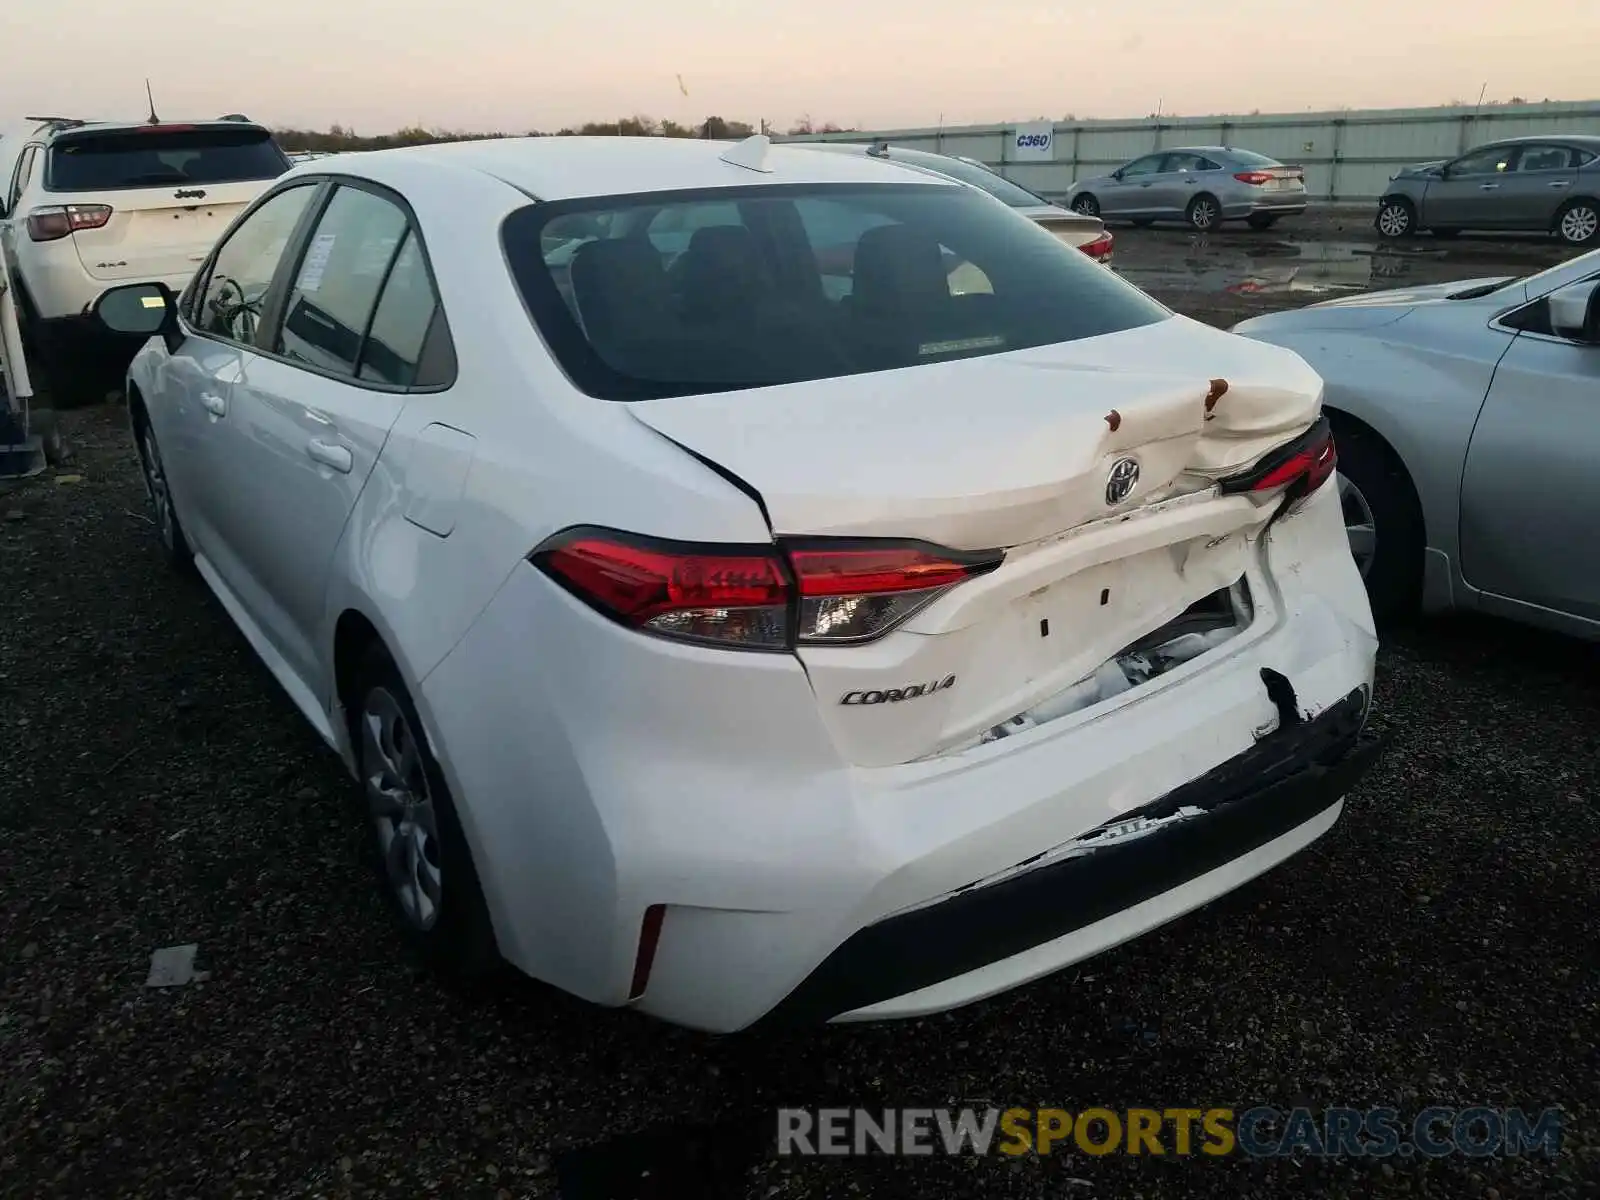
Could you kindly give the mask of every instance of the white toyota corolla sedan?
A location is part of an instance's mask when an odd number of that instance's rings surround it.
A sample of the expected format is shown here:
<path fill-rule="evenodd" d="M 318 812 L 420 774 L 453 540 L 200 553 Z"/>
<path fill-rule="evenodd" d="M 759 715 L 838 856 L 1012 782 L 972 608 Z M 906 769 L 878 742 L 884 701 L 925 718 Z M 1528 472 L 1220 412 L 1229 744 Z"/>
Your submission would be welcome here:
<path fill-rule="evenodd" d="M 1368 602 L 1346 541 L 1319 378 L 1297 355 L 1178 317 L 1055 237 L 973 189 L 872 159 L 774 147 L 758 137 L 743 143 L 627 138 L 503 140 L 406 149 L 309 162 L 288 173 L 234 223 L 181 298 L 152 283 L 107 292 L 97 311 L 111 328 L 153 335 L 128 372 L 129 411 L 167 555 L 197 570 L 295 703 L 366 789 L 380 877 L 409 941 L 439 968 L 474 975 L 502 961 L 586 999 L 717 1032 L 771 1020 L 860 1020 L 937 1012 L 1006 990 L 1154 928 L 1259 875 L 1324 833 L 1377 750 L 1365 728 L 1376 642 Z"/>

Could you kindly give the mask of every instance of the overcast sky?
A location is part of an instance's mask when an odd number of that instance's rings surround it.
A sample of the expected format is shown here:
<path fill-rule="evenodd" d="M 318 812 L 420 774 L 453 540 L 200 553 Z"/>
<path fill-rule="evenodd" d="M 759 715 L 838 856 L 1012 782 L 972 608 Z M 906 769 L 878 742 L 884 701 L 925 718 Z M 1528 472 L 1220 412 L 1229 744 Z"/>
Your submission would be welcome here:
<path fill-rule="evenodd" d="M 62 5 L 0 0 L 0 129 L 25 115 L 143 116 L 143 77 L 150 76 L 162 117 L 207 117 L 237 110 L 277 126 L 324 128 L 335 121 L 370 134 L 406 125 L 519 132 L 638 113 L 687 122 L 713 115 L 785 127 L 801 116 L 870 128 L 976 123 L 1050 116 L 1139 117 L 1155 109 L 1183 114 L 1421 105 L 1475 99 L 1485 83 L 1489 99 L 1591 99 L 1600 93 L 1600 0 L 1138 0 L 1131 4 L 1102 0 L 819 0 L 787 5 L 738 0 L 254 0 L 78 0 Z"/>

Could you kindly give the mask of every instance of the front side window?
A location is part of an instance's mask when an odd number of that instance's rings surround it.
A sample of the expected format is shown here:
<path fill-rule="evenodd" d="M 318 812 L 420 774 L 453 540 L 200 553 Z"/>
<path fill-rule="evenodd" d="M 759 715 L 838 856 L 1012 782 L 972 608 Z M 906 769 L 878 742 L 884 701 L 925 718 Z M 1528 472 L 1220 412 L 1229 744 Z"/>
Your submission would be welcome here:
<path fill-rule="evenodd" d="M 306 207 L 319 188 L 314 184 L 292 187 L 273 196 L 260 205 L 232 231 L 217 252 L 203 289 L 196 292 L 197 302 L 191 317 L 198 331 L 245 344 L 253 344 L 263 303 L 289 241 Z"/>
<path fill-rule="evenodd" d="M 183 187 L 274 179 L 291 166 L 267 130 L 256 127 L 234 125 L 225 127 L 180 128 L 172 127 L 67 134 L 57 138 L 51 147 L 45 182 L 46 189 L 55 192 L 78 192 L 166 186 Z"/>
<path fill-rule="evenodd" d="M 537 204 L 509 216 L 501 233 L 512 275 L 546 341 L 573 381 L 592 396 L 620 400 L 764 387 L 1001 353 L 1080 339 L 1154 323 L 1171 315 L 1162 306 L 1047 232 L 969 188 L 948 185 L 776 185 Z M 657 213 L 648 228 L 676 208 L 670 224 L 694 228 L 683 248 L 667 250 L 637 231 L 636 212 Z M 612 234 L 573 244 L 565 226 L 592 230 L 603 224 Z"/>
<path fill-rule="evenodd" d="M 1471 176 L 1500 174 L 1509 170 L 1512 153 L 1511 148 L 1503 147 L 1492 147 L 1474 152 L 1454 161 L 1448 169 L 1451 176 Z"/>
<path fill-rule="evenodd" d="M 284 316 L 271 350 L 285 357 L 335 374 L 355 376 L 363 339 L 379 295 L 407 229 L 406 214 L 390 200 L 363 189 L 340 186 L 324 210 L 309 237 L 284 309 Z"/>

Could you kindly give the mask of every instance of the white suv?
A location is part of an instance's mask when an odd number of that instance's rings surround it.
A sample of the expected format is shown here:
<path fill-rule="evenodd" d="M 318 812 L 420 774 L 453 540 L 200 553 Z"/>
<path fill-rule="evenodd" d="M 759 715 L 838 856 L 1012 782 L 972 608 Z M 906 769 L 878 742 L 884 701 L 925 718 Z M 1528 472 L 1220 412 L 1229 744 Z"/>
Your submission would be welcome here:
<path fill-rule="evenodd" d="M 103 291 L 126 282 L 158 282 L 180 291 L 230 222 L 290 165 L 268 129 L 237 117 L 190 123 L 91 122 L 41 118 L 23 133 L 22 149 L 6 156 L 10 170 L 0 181 L 0 235 L 27 334 L 58 397 L 87 387 L 99 369 L 113 385 L 138 347 L 136 341 L 113 339 L 86 313 Z"/>

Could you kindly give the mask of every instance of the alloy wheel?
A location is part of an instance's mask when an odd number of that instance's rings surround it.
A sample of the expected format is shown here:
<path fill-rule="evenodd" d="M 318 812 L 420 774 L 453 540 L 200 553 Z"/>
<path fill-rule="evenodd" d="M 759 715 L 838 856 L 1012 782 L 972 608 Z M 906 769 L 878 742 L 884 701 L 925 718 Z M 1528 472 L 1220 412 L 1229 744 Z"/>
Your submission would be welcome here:
<path fill-rule="evenodd" d="M 1086 216 L 1095 217 L 1099 215 L 1098 203 L 1091 196 L 1083 196 L 1074 200 L 1072 205 L 1073 211 Z"/>
<path fill-rule="evenodd" d="M 1204 197 L 1199 197 L 1191 204 L 1189 214 L 1190 223 L 1196 229 L 1202 231 L 1209 230 L 1215 222 L 1217 215 L 1217 209 L 1215 203 Z"/>
<path fill-rule="evenodd" d="M 1370 505 L 1360 490 L 1344 474 L 1338 473 L 1337 482 L 1347 537 L 1352 555 L 1362 579 L 1367 580 L 1374 560 L 1377 546 L 1375 523 Z"/>
<path fill-rule="evenodd" d="M 385 878 L 406 920 L 415 928 L 427 933 L 439 920 L 443 884 L 437 813 L 416 736 L 396 697 L 385 687 L 374 687 L 365 699 L 360 723 L 362 776 L 370 814 L 377 831 Z"/>
<path fill-rule="evenodd" d="M 1600 229 L 1600 214 L 1593 205 L 1577 204 L 1568 208 L 1562 215 L 1559 225 L 1559 233 L 1568 244 L 1580 245 L 1592 240 Z"/>
<path fill-rule="evenodd" d="M 1404 204 L 1389 204 L 1380 209 L 1376 223 L 1379 233 L 1387 237 L 1402 237 L 1410 231 L 1412 219 L 1410 211 Z"/>

